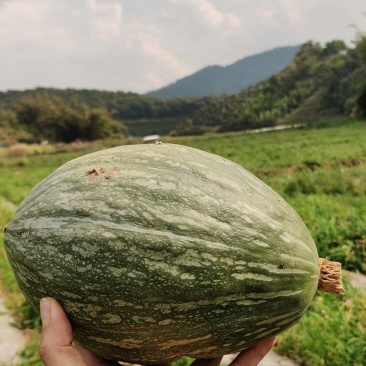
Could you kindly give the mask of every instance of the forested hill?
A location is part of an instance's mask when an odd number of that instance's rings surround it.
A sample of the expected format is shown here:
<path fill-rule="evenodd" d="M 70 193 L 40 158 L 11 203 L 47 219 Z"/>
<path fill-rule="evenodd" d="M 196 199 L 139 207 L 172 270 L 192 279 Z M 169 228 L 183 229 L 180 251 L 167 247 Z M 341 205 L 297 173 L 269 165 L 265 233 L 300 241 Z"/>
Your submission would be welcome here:
<path fill-rule="evenodd" d="M 81 125 L 87 125 L 91 122 L 85 121 L 85 116 L 94 116 L 94 112 L 105 117 L 111 118 L 127 126 L 130 135 L 139 136 L 158 133 L 163 135 L 167 134 L 186 119 L 190 117 L 207 102 L 209 98 L 172 99 L 168 100 L 121 91 L 115 92 L 98 90 L 76 89 L 37 88 L 26 90 L 11 90 L 4 92 L 0 92 L 0 145 L 3 140 L 25 138 L 29 141 L 42 139 L 55 140 L 65 140 L 64 131 L 68 136 L 67 140 L 74 138 L 89 139 L 91 135 L 85 131 L 91 129 Z M 58 124 L 57 128 L 51 128 L 51 124 Z M 73 129 L 76 134 L 70 133 Z"/>
<path fill-rule="evenodd" d="M 231 131 L 272 126 L 282 124 L 315 122 L 321 118 L 332 115 L 343 116 L 366 115 L 366 36 L 361 36 L 357 39 L 355 48 L 347 48 L 344 42 L 340 40 L 330 41 L 324 47 L 318 43 L 308 42 L 302 46 L 292 62 L 285 70 L 273 75 L 267 79 L 234 95 L 220 96 L 213 98 L 195 113 L 192 119 L 180 133 L 187 133 L 194 126 L 198 126 L 202 129 L 207 128 L 214 128 L 218 131 Z"/>
<path fill-rule="evenodd" d="M 242 90 L 251 85 L 254 85 L 261 81 L 282 70 L 291 63 L 300 46 L 290 46 L 286 47 L 282 47 L 244 58 L 228 66 L 208 66 L 191 75 L 186 77 L 158 90 L 147 93 L 148 95 L 163 98 L 178 98 L 197 97 L 227 94 L 234 94 Z"/>
<path fill-rule="evenodd" d="M 16 141 L 38 141 L 45 139 L 52 141 L 72 141 L 76 139 L 101 139 L 128 133 L 134 136 L 141 136 L 149 134 L 201 134 L 207 132 L 237 131 L 283 124 L 314 122 L 325 116 L 366 116 L 366 35 L 359 35 L 356 40 L 354 48 L 347 48 L 343 41 L 335 40 L 322 45 L 311 41 L 302 45 L 291 63 L 283 70 L 258 83 L 235 94 L 196 98 L 183 98 L 167 99 L 129 93 L 92 90 L 58 89 L 37 89 L 33 90 L 0 92 L 0 144 L 9 143 Z"/>

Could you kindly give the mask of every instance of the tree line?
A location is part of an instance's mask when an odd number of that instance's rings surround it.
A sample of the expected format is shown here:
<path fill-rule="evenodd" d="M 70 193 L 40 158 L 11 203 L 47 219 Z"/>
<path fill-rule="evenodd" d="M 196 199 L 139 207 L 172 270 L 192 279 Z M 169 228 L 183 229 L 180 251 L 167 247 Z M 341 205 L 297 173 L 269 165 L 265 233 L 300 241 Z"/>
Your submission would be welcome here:
<path fill-rule="evenodd" d="M 272 126 L 279 124 L 302 122 L 308 122 L 326 115 L 366 116 L 366 37 L 360 35 L 355 48 L 347 48 L 343 41 L 337 40 L 329 42 L 323 47 L 318 43 L 309 42 L 303 45 L 291 64 L 283 71 L 272 76 L 268 79 L 235 95 L 229 95 L 213 98 L 201 108 L 195 112 L 190 122 L 192 125 L 216 127 L 217 131 L 231 131 Z"/>
<path fill-rule="evenodd" d="M 167 100 L 129 92 L 116 91 L 116 92 L 91 89 L 73 89 L 37 88 L 33 90 L 15 91 L 0 92 L 0 107 L 6 108 L 13 107 L 21 100 L 27 97 L 32 97 L 36 94 L 45 93 L 51 96 L 57 97 L 70 106 L 77 106 L 81 104 L 85 104 L 92 108 L 104 108 L 108 110 L 114 118 L 120 120 L 161 119 L 175 117 L 184 117 L 194 114 L 192 113 L 206 103 L 211 98 L 195 98 L 171 99 Z"/>
<path fill-rule="evenodd" d="M 48 140 L 52 142 L 70 142 L 78 139 L 87 140 L 95 140 L 124 135 L 127 131 L 126 127 L 119 121 L 113 119 L 108 111 L 103 108 L 93 108 L 84 103 L 76 105 L 70 105 L 66 103 L 60 98 L 49 94 L 45 92 L 38 92 L 37 94 L 21 98 L 12 108 L 0 108 L 0 128 L 3 140 L 15 140 L 27 142 L 38 142 L 44 140 Z"/>
<path fill-rule="evenodd" d="M 310 42 L 303 45 L 291 64 L 284 70 L 259 83 L 236 94 L 213 97 L 177 99 L 162 99 L 131 93 L 90 90 L 40 88 L 33 90 L 0 92 L 0 135 L 22 141 L 48 140 L 69 142 L 77 139 L 92 140 L 124 135 L 128 133 L 125 124 L 137 123 L 150 121 L 156 125 L 158 121 L 180 122 L 180 127 L 172 129 L 171 134 L 177 135 L 201 134 L 207 131 L 225 132 L 265 127 L 281 124 L 313 121 L 323 116 L 331 115 L 366 116 L 366 35 L 359 33 L 355 41 L 355 47 L 349 49 L 342 40 L 331 41 L 322 46 L 318 43 Z"/>
<path fill-rule="evenodd" d="M 95 140 L 128 133 L 126 125 L 136 122 L 152 121 L 156 124 L 161 120 L 167 121 L 168 125 L 172 122 L 183 121 L 191 116 L 209 100 L 209 98 L 173 99 L 167 100 L 131 93 L 90 90 L 43 88 L 38 88 L 33 90 L 0 92 L 0 132 L 22 140 L 35 140 L 43 139 L 68 142 L 76 139 Z"/>

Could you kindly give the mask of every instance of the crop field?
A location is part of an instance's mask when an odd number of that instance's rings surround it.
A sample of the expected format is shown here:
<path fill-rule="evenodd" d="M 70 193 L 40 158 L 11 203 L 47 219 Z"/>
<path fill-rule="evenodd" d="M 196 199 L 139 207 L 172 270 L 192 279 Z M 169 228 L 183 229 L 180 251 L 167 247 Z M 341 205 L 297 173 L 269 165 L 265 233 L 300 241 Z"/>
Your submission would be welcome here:
<path fill-rule="evenodd" d="M 170 142 L 184 144 L 221 155 L 241 165 L 259 177 L 287 200 L 301 216 L 312 234 L 321 257 L 340 262 L 345 270 L 366 274 L 366 121 L 338 120 L 321 123 L 317 127 L 252 134 L 246 133 L 210 134 L 197 137 L 163 138 L 163 142 Z M 346 274 L 345 279 L 346 295 L 338 296 L 318 293 L 309 309 L 298 324 L 280 335 L 276 351 L 289 357 L 303 366 L 327 365 L 332 366 L 365 366 L 366 354 L 366 294 L 350 285 Z M 35 152 L 30 150 L 13 154 L 0 153 L 0 233 L 11 218 L 20 202 L 35 185 L 62 164 L 73 158 L 100 148 L 123 143 L 124 140 L 87 145 L 76 150 L 70 148 L 63 152 L 53 149 Z M 16 318 L 18 326 L 33 328 L 31 340 L 22 354 L 25 358 L 24 365 L 40 365 L 37 347 L 39 328 L 39 319 L 24 303 L 6 259 L 3 243 L 3 234 L 0 234 L 0 289 Z"/>

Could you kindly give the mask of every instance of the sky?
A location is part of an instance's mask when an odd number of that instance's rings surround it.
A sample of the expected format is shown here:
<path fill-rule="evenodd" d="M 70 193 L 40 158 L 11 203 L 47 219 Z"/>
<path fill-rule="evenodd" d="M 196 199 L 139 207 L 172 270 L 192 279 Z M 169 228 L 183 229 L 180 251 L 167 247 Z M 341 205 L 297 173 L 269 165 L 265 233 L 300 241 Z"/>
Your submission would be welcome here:
<path fill-rule="evenodd" d="M 20 90 L 38 87 L 81 88 L 143 93 L 162 87 L 209 65 L 228 65 L 242 58 L 281 46 L 297 45 L 312 40 L 322 44 L 333 39 L 342 39 L 351 47 L 357 30 L 366 32 L 366 0 L 58 0 L 0 0 L 0 90 Z"/>

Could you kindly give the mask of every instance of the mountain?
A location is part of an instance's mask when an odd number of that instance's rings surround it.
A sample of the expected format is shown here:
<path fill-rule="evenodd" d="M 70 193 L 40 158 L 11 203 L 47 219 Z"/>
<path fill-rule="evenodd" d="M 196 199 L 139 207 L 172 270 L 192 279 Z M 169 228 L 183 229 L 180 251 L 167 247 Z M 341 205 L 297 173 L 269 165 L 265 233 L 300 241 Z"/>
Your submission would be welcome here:
<path fill-rule="evenodd" d="M 54 109 L 57 113 L 57 121 L 64 123 L 65 119 L 60 117 L 59 109 L 48 107 L 54 105 L 63 107 L 62 111 L 76 111 L 71 115 L 93 116 L 87 107 L 95 109 L 98 116 L 105 116 L 107 112 L 128 127 L 131 136 L 142 136 L 156 134 L 189 135 L 210 132 L 240 131 L 284 124 L 305 123 L 314 123 L 328 116 L 366 116 L 366 47 L 360 42 L 353 48 L 348 48 L 343 40 L 333 40 L 323 45 L 311 41 L 302 45 L 288 66 L 257 83 L 241 90 L 239 93 L 197 98 L 181 98 L 167 99 L 130 93 L 93 90 L 39 88 L 31 90 L 0 92 L 0 143 L 8 138 L 24 141 L 30 134 L 34 142 L 44 138 L 33 127 L 32 123 L 24 123 L 32 120 L 36 114 L 41 116 L 42 133 L 46 133 L 47 129 L 56 130 L 50 121 L 50 114 Z M 273 50 L 265 53 L 274 62 Z M 222 67 L 206 68 L 206 72 Z M 71 131 L 70 124 L 64 125 Z M 255 65 L 261 64 L 258 58 Z M 39 107 L 40 114 L 35 107 Z"/>
<path fill-rule="evenodd" d="M 287 47 L 281 47 L 258 54 L 244 58 L 228 66 L 208 66 L 191 75 L 181 79 L 169 85 L 157 90 L 147 93 L 147 95 L 163 98 L 183 98 L 209 96 L 225 94 L 234 94 L 251 85 L 254 85 L 259 82 L 282 70 L 289 65 L 301 46 L 289 46 Z"/>
<path fill-rule="evenodd" d="M 285 124 L 310 123 L 315 123 L 325 117 L 334 116 L 355 116 L 360 115 L 366 110 L 366 57 L 363 65 L 359 53 L 359 45 L 355 48 L 348 48 L 342 40 L 333 40 L 323 45 L 309 41 L 301 47 L 288 67 L 253 86 L 249 87 L 234 95 L 224 95 L 208 98 L 204 106 L 196 111 L 184 128 L 180 128 L 179 134 L 188 134 L 195 127 L 214 129 L 219 132 L 248 130 Z M 363 95 L 362 84 L 365 88 Z"/>

